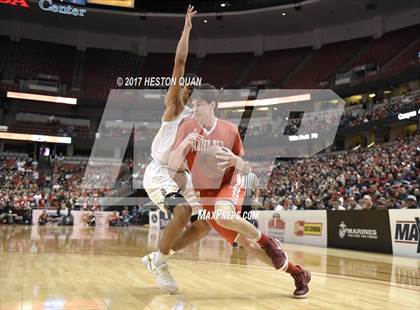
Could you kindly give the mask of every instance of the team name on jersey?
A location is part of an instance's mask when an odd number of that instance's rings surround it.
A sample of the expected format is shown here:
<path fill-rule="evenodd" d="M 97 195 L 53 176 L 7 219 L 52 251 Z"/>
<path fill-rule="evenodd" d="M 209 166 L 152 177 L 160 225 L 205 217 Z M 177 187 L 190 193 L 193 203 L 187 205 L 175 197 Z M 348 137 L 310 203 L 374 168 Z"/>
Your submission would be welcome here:
<path fill-rule="evenodd" d="M 200 152 L 205 150 L 210 147 L 214 146 L 218 146 L 222 147 L 224 146 L 224 142 L 219 140 L 199 140 L 201 141 L 196 141 L 193 145 L 192 149 L 196 152 Z"/>

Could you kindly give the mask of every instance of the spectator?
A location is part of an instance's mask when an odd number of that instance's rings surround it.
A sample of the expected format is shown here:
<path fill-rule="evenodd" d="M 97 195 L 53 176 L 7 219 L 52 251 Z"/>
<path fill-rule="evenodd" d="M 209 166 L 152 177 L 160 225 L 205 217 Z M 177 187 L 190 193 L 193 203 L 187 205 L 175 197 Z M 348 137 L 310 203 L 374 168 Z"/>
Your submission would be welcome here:
<path fill-rule="evenodd" d="M 361 210 L 363 209 L 356 201 L 354 197 L 349 197 L 347 203 L 347 208 L 345 209 L 350 210 Z"/>
<path fill-rule="evenodd" d="M 44 225 L 48 223 L 48 215 L 46 211 L 44 210 L 40 216 L 39 216 L 38 220 L 38 224 L 40 225 Z"/>
<path fill-rule="evenodd" d="M 406 200 L 407 208 L 412 209 L 420 208 L 420 205 L 417 204 L 417 198 L 415 196 L 411 195 L 410 195 L 404 200 Z"/>
<path fill-rule="evenodd" d="M 333 207 L 332 210 L 345 210 L 345 209 L 340 203 L 338 200 L 334 200 L 332 204 Z"/>
<path fill-rule="evenodd" d="M 369 210 L 373 209 L 373 205 L 372 198 L 368 195 L 364 195 L 362 200 L 361 201 L 361 205 L 364 211 L 365 210 Z"/>

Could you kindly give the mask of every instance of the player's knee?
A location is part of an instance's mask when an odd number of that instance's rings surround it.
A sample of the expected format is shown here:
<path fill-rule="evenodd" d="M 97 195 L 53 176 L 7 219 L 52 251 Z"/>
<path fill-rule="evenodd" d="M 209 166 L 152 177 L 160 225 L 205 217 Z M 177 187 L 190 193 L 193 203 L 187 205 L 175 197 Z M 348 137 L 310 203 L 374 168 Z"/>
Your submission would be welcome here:
<path fill-rule="evenodd" d="M 173 215 L 173 217 L 177 220 L 183 221 L 183 222 L 187 223 L 191 217 L 192 211 L 191 207 L 190 207 L 185 199 L 181 194 L 177 193 L 169 193 L 165 198 L 165 208 L 169 209 Z"/>
<path fill-rule="evenodd" d="M 226 228 L 230 228 L 231 226 L 231 220 L 224 219 L 219 217 L 216 217 L 215 220 L 216 223 L 222 227 Z"/>
<path fill-rule="evenodd" d="M 238 235 L 236 242 L 241 246 L 247 250 L 250 251 L 256 248 L 260 248 L 260 246 L 254 241 L 252 241 L 248 238 L 241 235 Z"/>
<path fill-rule="evenodd" d="M 233 205 L 230 201 L 218 201 L 215 205 L 215 222 L 219 225 L 226 228 L 230 228 L 236 225 L 238 221 L 239 215 L 236 214 L 235 209 Z"/>
<path fill-rule="evenodd" d="M 207 221 L 203 220 L 199 220 L 193 223 L 194 226 L 197 230 L 198 234 L 203 236 L 207 235 L 210 231 L 211 230 L 211 226 Z"/>
<path fill-rule="evenodd" d="M 191 217 L 192 211 L 190 206 L 188 205 L 182 204 L 178 204 L 173 210 L 173 217 L 178 220 L 183 222 L 186 225 L 189 221 Z"/>
<path fill-rule="evenodd" d="M 239 234 L 236 240 L 236 242 L 240 245 L 245 248 L 248 246 L 248 242 L 247 238 L 246 238 Z"/>

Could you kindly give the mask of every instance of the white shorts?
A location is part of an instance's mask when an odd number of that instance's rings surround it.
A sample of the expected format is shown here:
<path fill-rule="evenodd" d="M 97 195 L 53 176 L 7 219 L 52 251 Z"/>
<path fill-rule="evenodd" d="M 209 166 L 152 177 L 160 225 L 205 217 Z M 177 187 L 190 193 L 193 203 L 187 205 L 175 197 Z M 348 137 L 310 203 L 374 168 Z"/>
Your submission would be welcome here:
<path fill-rule="evenodd" d="M 162 211 L 166 212 L 164 205 L 164 199 L 167 194 L 177 192 L 179 191 L 192 209 L 192 215 L 196 215 L 202 208 L 197 194 L 194 190 L 191 176 L 189 172 L 175 172 L 162 165 L 154 159 L 146 168 L 143 180 L 143 186 L 149 197 Z"/>

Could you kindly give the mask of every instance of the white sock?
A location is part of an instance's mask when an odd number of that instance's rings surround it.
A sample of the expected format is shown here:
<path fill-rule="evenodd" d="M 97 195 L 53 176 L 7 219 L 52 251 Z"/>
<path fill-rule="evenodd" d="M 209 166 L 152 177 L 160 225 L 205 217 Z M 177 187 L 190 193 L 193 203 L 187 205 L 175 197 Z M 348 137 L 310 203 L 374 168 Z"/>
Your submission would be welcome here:
<path fill-rule="evenodd" d="M 155 266 L 159 266 L 165 263 L 175 252 L 176 251 L 170 250 L 169 254 L 166 255 L 159 251 L 157 251 L 155 257 L 154 255 L 154 259 L 153 263 Z"/>

